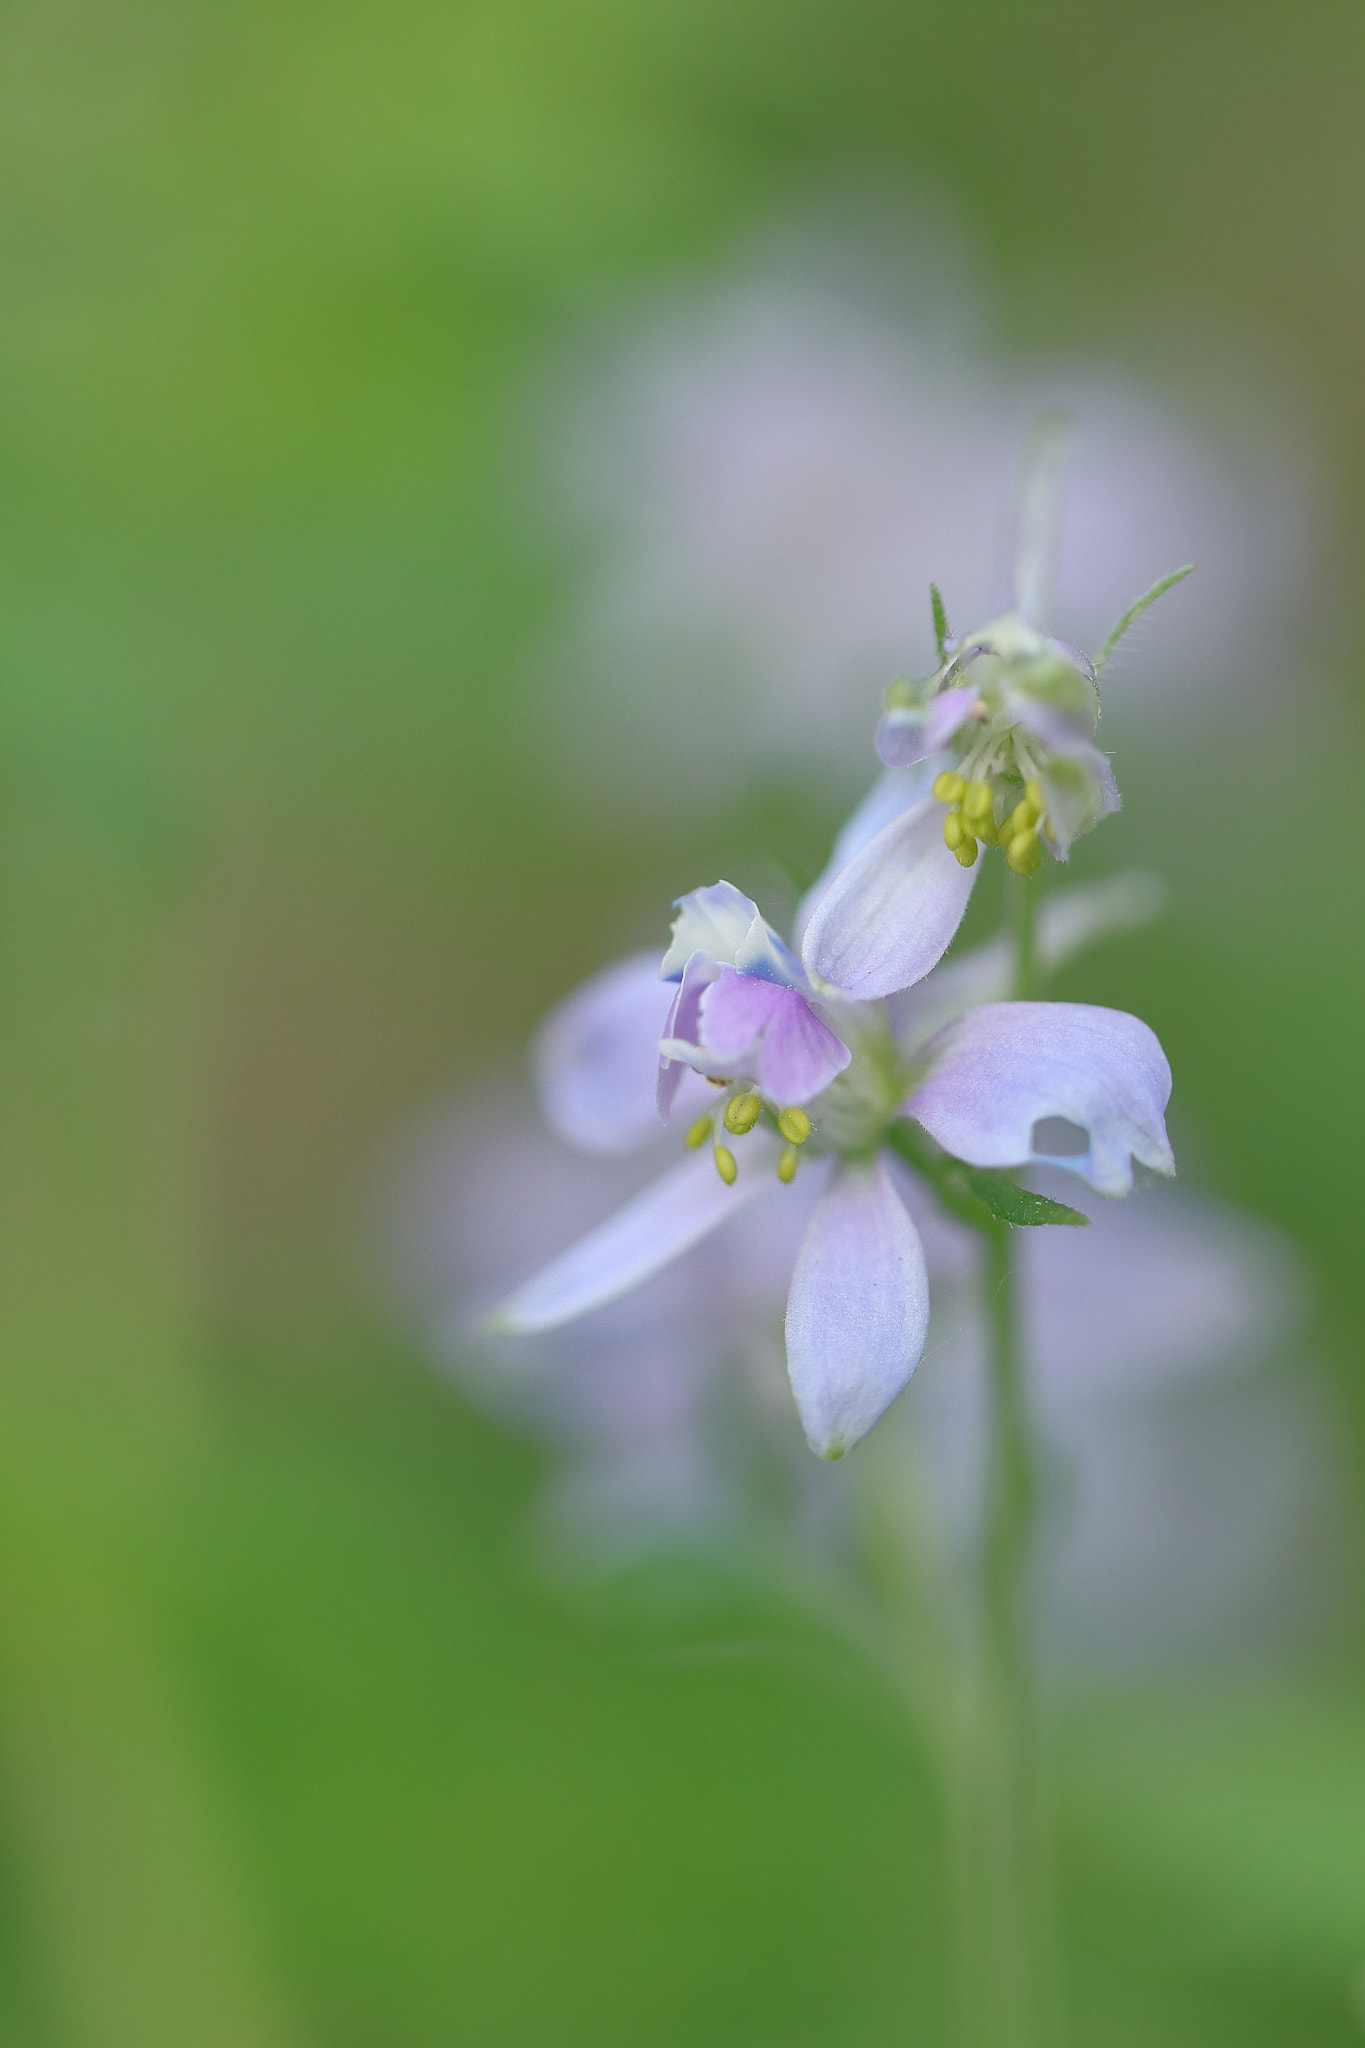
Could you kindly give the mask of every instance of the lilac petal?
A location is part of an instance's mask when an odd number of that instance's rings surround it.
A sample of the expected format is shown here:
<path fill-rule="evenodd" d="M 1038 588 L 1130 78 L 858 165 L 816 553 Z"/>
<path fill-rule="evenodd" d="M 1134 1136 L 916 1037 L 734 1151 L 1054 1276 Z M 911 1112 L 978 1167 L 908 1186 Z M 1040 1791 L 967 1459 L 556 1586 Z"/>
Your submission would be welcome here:
<path fill-rule="evenodd" d="M 928 1323 L 929 1297 L 924 1255 L 919 1236 L 891 1181 L 885 1162 L 879 1157 L 870 1163 L 844 1164 L 816 1208 L 799 1251 L 786 1315 L 786 1343 L 790 1381 L 807 1438 L 817 1455 L 835 1459 L 865 1435 L 905 1385 L 922 1355 Z"/>
<path fill-rule="evenodd" d="M 754 902 L 732 885 L 722 880 L 711 886 L 695 890 L 677 900 L 678 917 L 673 922 L 671 943 L 657 974 L 665 981 L 679 981 L 689 958 L 697 951 L 705 951 L 721 962 L 732 963 L 759 912 Z"/>
<path fill-rule="evenodd" d="M 1163 1118 L 1172 1085 L 1169 1067 L 1156 1036 L 1142 1021 L 1126 1013 L 1088 1005 L 1019 1002 L 985 1004 L 950 1024 L 925 1050 L 929 1073 L 906 1106 L 946 1151 L 979 1167 L 1009 1167 L 1040 1157 L 1081 1174 L 1100 1194 L 1123 1195 L 1133 1187 L 1133 1158 L 1160 1173 L 1176 1171 Z M 1034 1150 L 1033 1131 L 1039 1121 L 1056 1117 L 1085 1129 L 1091 1140 L 1085 1153 L 1063 1157 Z"/>
<path fill-rule="evenodd" d="M 780 1186 L 773 1169 L 777 1146 L 765 1133 L 754 1133 L 735 1148 L 740 1177 L 732 1187 L 723 1183 L 709 1153 L 689 1158 L 652 1184 L 506 1298 L 485 1320 L 484 1328 L 504 1335 L 556 1328 L 621 1296 L 671 1262 L 758 1194 Z"/>
<path fill-rule="evenodd" d="M 932 762 L 920 762 L 910 768 L 886 769 L 846 822 L 836 838 L 827 865 L 803 898 L 796 919 L 795 938 L 798 945 L 817 904 L 838 872 L 884 826 L 929 795 L 934 773 Z"/>
<path fill-rule="evenodd" d="M 655 1090 L 658 1042 L 674 992 L 658 980 L 656 953 L 632 956 L 599 973 L 559 1005 L 542 1024 L 532 1048 L 533 1071 L 542 1110 L 553 1131 L 569 1143 L 586 1151 L 615 1154 L 627 1152 L 658 1135 Z"/>
<path fill-rule="evenodd" d="M 664 1043 L 676 1042 L 694 1046 L 698 1041 L 701 999 L 706 990 L 721 971 L 710 953 L 699 950 L 689 957 L 655 1048 L 657 1056 L 655 1099 L 656 1119 L 667 1122 L 688 1067 L 686 1061 L 663 1051 Z"/>
<path fill-rule="evenodd" d="M 963 868 L 942 841 L 943 807 L 929 799 L 884 826 L 837 874 L 813 912 L 802 943 L 803 962 L 811 973 L 860 1000 L 881 997 L 916 983 L 937 964 L 957 931 L 976 879 L 977 867 Z"/>
<path fill-rule="evenodd" d="M 883 762 L 891 768 L 913 765 L 939 752 L 969 718 L 980 700 L 976 691 L 968 686 L 958 686 L 943 691 L 922 707 L 895 707 L 884 714 L 877 728 L 876 749 Z"/>
<path fill-rule="evenodd" d="M 803 1104 L 822 1091 L 851 1061 L 851 1052 L 796 991 L 726 969 L 702 999 L 702 1037 L 706 1050 L 723 1066 L 753 1074 L 764 1094 L 782 1106 Z"/>

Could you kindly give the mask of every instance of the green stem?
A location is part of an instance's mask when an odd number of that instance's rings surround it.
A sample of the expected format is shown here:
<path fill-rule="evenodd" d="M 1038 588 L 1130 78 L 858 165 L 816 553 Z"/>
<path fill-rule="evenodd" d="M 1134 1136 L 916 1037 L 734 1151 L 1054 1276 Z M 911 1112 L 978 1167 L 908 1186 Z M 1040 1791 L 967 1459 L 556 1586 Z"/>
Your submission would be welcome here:
<path fill-rule="evenodd" d="M 1040 993 L 1040 964 L 1038 960 L 1035 935 L 1035 912 L 1038 885 L 1034 878 L 1023 875 L 1011 878 L 1014 884 L 1013 917 L 1016 955 L 1014 996 L 1016 1000 L 1036 1000 Z"/>
<path fill-rule="evenodd" d="M 984 1232 L 983 1282 L 990 1334 L 989 1419 L 980 1552 L 974 1579 L 957 1795 L 959 1891 L 965 2038 L 970 2048 L 1055 2048 L 1053 1935 L 1028 1602 L 1035 1495 L 1018 1326 L 1017 1280 L 1009 1225 L 997 1222 Z"/>

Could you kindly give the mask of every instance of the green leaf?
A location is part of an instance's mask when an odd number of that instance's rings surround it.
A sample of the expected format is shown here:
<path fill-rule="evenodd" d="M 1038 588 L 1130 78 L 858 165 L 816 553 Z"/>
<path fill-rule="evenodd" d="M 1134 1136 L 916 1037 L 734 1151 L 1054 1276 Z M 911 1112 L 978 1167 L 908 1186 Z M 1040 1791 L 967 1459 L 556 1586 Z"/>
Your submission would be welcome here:
<path fill-rule="evenodd" d="M 930 586 L 931 606 L 939 666 L 943 666 L 947 659 L 948 624 L 945 606 L 937 585 L 931 582 Z"/>
<path fill-rule="evenodd" d="M 1097 674 L 1101 671 L 1117 644 L 1133 624 L 1167 591 L 1194 571 L 1196 564 L 1190 563 L 1158 580 L 1124 613 L 1103 644 L 1095 658 L 1094 667 Z"/>
<path fill-rule="evenodd" d="M 1053 1225 L 1086 1226 L 1090 1220 L 1083 1213 L 1021 1187 L 1008 1171 L 977 1168 L 937 1150 L 919 1125 L 905 1118 L 892 1125 L 886 1136 L 890 1147 L 931 1185 L 944 1207 L 961 1221 L 978 1229 L 989 1229 L 995 1221 L 1026 1227 Z"/>
<path fill-rule="evenodd" d="M 1020 1186 L 1008 1173 L 1000 1170 L 971 1168 L 960 1162 L 954 1162 L 972 1193 L 999 1219 L 1016 1226 L 1062 1225 L 1087 1226 L 1090 1219 L 1081 1212 Z"/>

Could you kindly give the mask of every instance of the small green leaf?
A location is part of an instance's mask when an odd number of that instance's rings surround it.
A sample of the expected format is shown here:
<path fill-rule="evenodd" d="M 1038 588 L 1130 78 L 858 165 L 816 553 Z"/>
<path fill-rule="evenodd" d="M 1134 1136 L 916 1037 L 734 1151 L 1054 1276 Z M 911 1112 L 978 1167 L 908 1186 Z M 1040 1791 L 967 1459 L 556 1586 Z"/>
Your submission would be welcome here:
<path fill-rule="evenodd" d="M 961 1221 L 979 1229 L 989 1229 L 994 1220 L 1025 1227 L 1045 1225 L 1086 1226 L 1090 1220 L 1083 1213 L 1020 1186 L 1010 1173 L 996 1169 L 975 1168 L 936 1149 L 918 1124 L 903 1118 L 892 1125 L 886 1136 L 891 1148 L 930 1184 L 945 1208 Z"/>
<path fill-rule="evenodd" d="M 930 589 L 932 615 L 938 659 L 940 667 L 947 661 L 948 624 L 945 606 L 937 585 L 931 582 Z"/>
<path fill-rule="evenodd" d="M 1081 1212 L 1022 1187 L 1004 1171 L 972 1168 L 961 1164 L 962 1177 L 974 1195 L 1000 1220 L 1020 1226 L 1062 1225 L 1087 1226 L 1090 1219 Z"/>
<path fill-rule="evenodd" d="M 1097 674 L 1101 671 L 1117 644 L 1133 624 L 1167 591 L 1194 571 L 1196 564 L 1190 563 L 1165 576 L 1152 585 L 1123 615 L 1107 637 L 1095 658 L 1094 667 Z"/>

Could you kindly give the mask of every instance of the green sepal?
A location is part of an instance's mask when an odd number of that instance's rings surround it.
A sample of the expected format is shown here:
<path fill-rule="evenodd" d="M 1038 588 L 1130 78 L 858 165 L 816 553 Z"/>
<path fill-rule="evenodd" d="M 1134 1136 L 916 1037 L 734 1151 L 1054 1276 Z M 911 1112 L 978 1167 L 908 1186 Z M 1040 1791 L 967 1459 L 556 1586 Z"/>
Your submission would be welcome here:
<path fill-rule="evenodd" d="M 1124 613 L 1102 645 L 1094 660 L 1094 668 L 1097 675 L 1103 668 L 1119 642 L 1129 629 L 1160 597 L 1194 571 L 1195 563 L 1189 563 L 1159 579 Z"/>
<path fill-rule="evenodd" d="M 931 581 L 930 588 L 931 608 L 938 660 L 941 668 L 948 659 L 947 646 L 949 631 L 945 605 L 937 585 Z"/>
<path fill-rule="evenodd" d="M 921 1128 L 910 1120 L 898 1120 L 887 1133 L 890 1147 L 930 1184 L 944 1207 L 959 1220 L 981 1230 L 989 1228 L 996 1222 L 1025 1227 L 1048 1225 L 1085 1226 L 1091 1220 L 1079 1211 L 1022 1187 L 1008 1171 L 974 1167 L 934 1148 Z"/>

